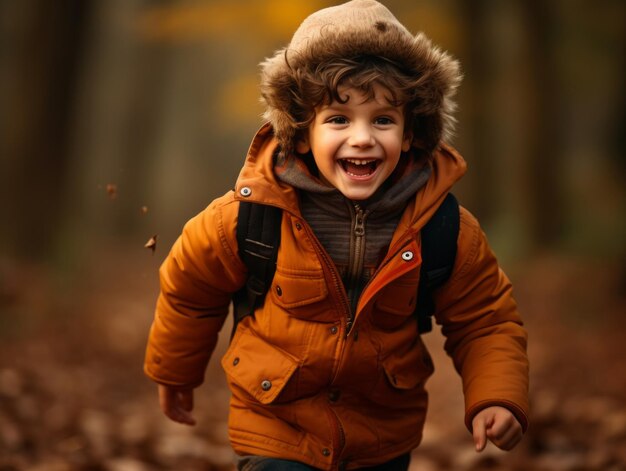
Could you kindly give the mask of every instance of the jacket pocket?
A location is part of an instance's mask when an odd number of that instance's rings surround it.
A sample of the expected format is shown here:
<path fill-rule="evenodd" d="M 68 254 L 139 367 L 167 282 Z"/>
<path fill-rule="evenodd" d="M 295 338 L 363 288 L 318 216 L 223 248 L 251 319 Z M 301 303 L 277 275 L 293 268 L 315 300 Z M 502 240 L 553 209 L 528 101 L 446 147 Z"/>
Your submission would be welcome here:
<path fill-rule="evenodd" d="M 417 335 L 414 341 L 397 345 L 389 344 L 386 349 L 389 353 L 380 360 L 378 371 L 378 379 L 371 398 L 373 402 L 379 406 L 398 411 L 415 407 L 422 407 L 421 404 L 426 397 L 424 386 L 427 379 L 433 372 L 432 360 L 421 340 Z"/>
<path fill-rule="evenodd" d="M 416 305 L 419 277 L 419 270 L 414 270 L 391 283 L 382 290 L 374 305 L 373 318 L 373 323 L 376 327 L 387 331 L 394 330 L 402 326 L 411 316 L 414 313 Z"/>
<path fill-rule="evenodd" d="M 419 337 L 410 348 L 400 352 L 396 351 L 383 360 L 382 364 L 385 376 L 389 386 L 393 389 L 400 390 L 412 390 L 425 381 L 434 371 L 432 360 L 429 353 Z"/>
<path fill-rule="evenodd" d="M 333 321 L 332 311 L 323 301 L 328 297 L 328 288 L 322 271 L 307 271 L 285 270 L 278 267 L 273 280 L 271 290 L 271 300 L 278 308 L 299 319 L 321 321 Z"/>
<path fill-rule="evenodd" d="M 401 355 L 394 354 L 386 358 L 383 362 L 383 367 L 387 379 L 392 388 L 402 390 L 415 389 L 419 384 L 424 382 L 434 371 L 432 360 L 420 338 L 410 350 Z"/>
<path fill-rule="evenodd" d="M 221 362 L 226 373 L 233 393 L 248 401 L 252 399 L 262 404 L 271 404 L 293 399 L 293 397 L 279 397 L 291 380 L 299 365 L 298 361 L 286 352 L 267 342 L 252 331 L 240 325 L 234 340 Z M 238 389 L 243 392 L 249 397 L 241 397 L 241 394 L 237 394 Z M 295 389 L 295 385 L 290 389 Z"/>

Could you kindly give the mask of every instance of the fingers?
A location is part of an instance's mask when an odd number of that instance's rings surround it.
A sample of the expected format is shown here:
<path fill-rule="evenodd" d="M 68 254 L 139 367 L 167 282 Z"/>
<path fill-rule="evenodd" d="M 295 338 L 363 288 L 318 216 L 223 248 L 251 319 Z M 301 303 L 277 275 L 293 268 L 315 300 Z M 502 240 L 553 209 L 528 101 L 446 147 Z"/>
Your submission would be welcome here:
<path fill-rule="evenodd" d="M 473 435 L 476 449 L 479 453 L 484 449 L 487 443 L 487 439 L 499 448 L 508 451 L 515 447 L 519 442 L 523 435 L 522 426 L 515 417 L 508 409 L 497 406 L 485 408 L 477 414 L 472 421 L 473 431 Z"/>
<path fill-rule="evenodd" d="M 193 391 L 188 390 L 186 391 L 178 391 L 181 406 L 185 411 L 189 411 L 189 412 L 193 410 Z"/>
<path fill-rule="evenodd" d="M 496 416 L 496 419 L 491 427 L 487 429 L 486 434 L 489 439 L 493 443 L 499 448 L 508 451 L 515 447 L 519 442 L 523 435 L 522 428 L 518 421 L 511 415 L 504 417 Z"/>
<path fill-rule="evenodd" d="M 195 425 L 196 421 L 190 413 L 193 408 L 193 390 L 180 390 L 162 385 L 159 385 L 159 400 L 161 409 L 167 417 L 176 422 L 188 425 Z"/>
<path fill-rule="evenodd" d="M 486 417 L 484 414 L 480 414 L 475 417 L 473 424 L 473 436 L 477 453 L 480 452 L 485 448 L 487 439 L 486 432 L 487 425 L 486 422 Z"/>

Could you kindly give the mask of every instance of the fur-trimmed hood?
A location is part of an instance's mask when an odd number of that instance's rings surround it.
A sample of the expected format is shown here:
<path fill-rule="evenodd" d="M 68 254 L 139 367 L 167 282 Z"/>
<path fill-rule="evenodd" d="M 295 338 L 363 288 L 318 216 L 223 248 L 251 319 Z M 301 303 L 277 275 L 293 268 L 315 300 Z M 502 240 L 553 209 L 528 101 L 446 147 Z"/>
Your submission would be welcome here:
<path fill-rule="evenodd" d="M 298 74 L 301 69 L 314 70 L 321 64 L 339 57 L 356 58 L 367 56 L 378 56 L 386 58 L 402 66 L 403 72 L 418 79 L 421 124 L 426 128 L 424 135 L 416 137 L 420 144 L 431 151 L 443 141 L 448 141 L 453 134 L 455 122 L 453 114 L 456 108 L 453 98 L 461 79 L 460 64 L 448 54 L 435 47 L 423 33 L 413 36 L 393 15 L 386 7 L 374 0 L 353 0 L 346 3 L 317 11 L 305 19 L 295 33 L 289 45 L 275 52 L 274 56 L 261 63 L 261 87 L 262 101 L 265 106 L 264 117 L 271 123 L 280 142 L 287 142 L 295 136 L 298 122 L 291 114 L 293 90 L 298 88 Z"/>

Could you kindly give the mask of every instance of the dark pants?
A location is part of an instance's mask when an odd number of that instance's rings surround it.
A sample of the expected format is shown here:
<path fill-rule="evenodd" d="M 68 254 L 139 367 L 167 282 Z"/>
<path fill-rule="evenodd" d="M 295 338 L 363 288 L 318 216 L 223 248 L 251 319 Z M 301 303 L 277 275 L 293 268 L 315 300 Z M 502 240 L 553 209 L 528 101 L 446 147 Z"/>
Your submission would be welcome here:
<path fill-rule="evenodd" d="M 247 456 L 239 459 L 237 466 L 238 471 L 317 471 L 317 469 L 301 463 L 293 461 L 255 456 Z M 383 464 L 371 467 L 357 468 L 362 471 L 407 471 L 410 461 L 410 454 L 405 454 Z"/>

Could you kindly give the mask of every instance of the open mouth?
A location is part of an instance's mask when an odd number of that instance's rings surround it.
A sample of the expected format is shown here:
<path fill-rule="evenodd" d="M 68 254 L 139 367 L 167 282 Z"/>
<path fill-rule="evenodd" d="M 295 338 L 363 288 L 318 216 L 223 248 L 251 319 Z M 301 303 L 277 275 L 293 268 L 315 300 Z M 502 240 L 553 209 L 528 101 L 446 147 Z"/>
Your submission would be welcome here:
<path fill-rule="evenodd" d="M 376 170 L 378 166 L 380 161 L 376 159 L 340 159 L 339 162 L 343 169 L 349 176 L 360 177 L 366 177 L 372 175 Z"/>

